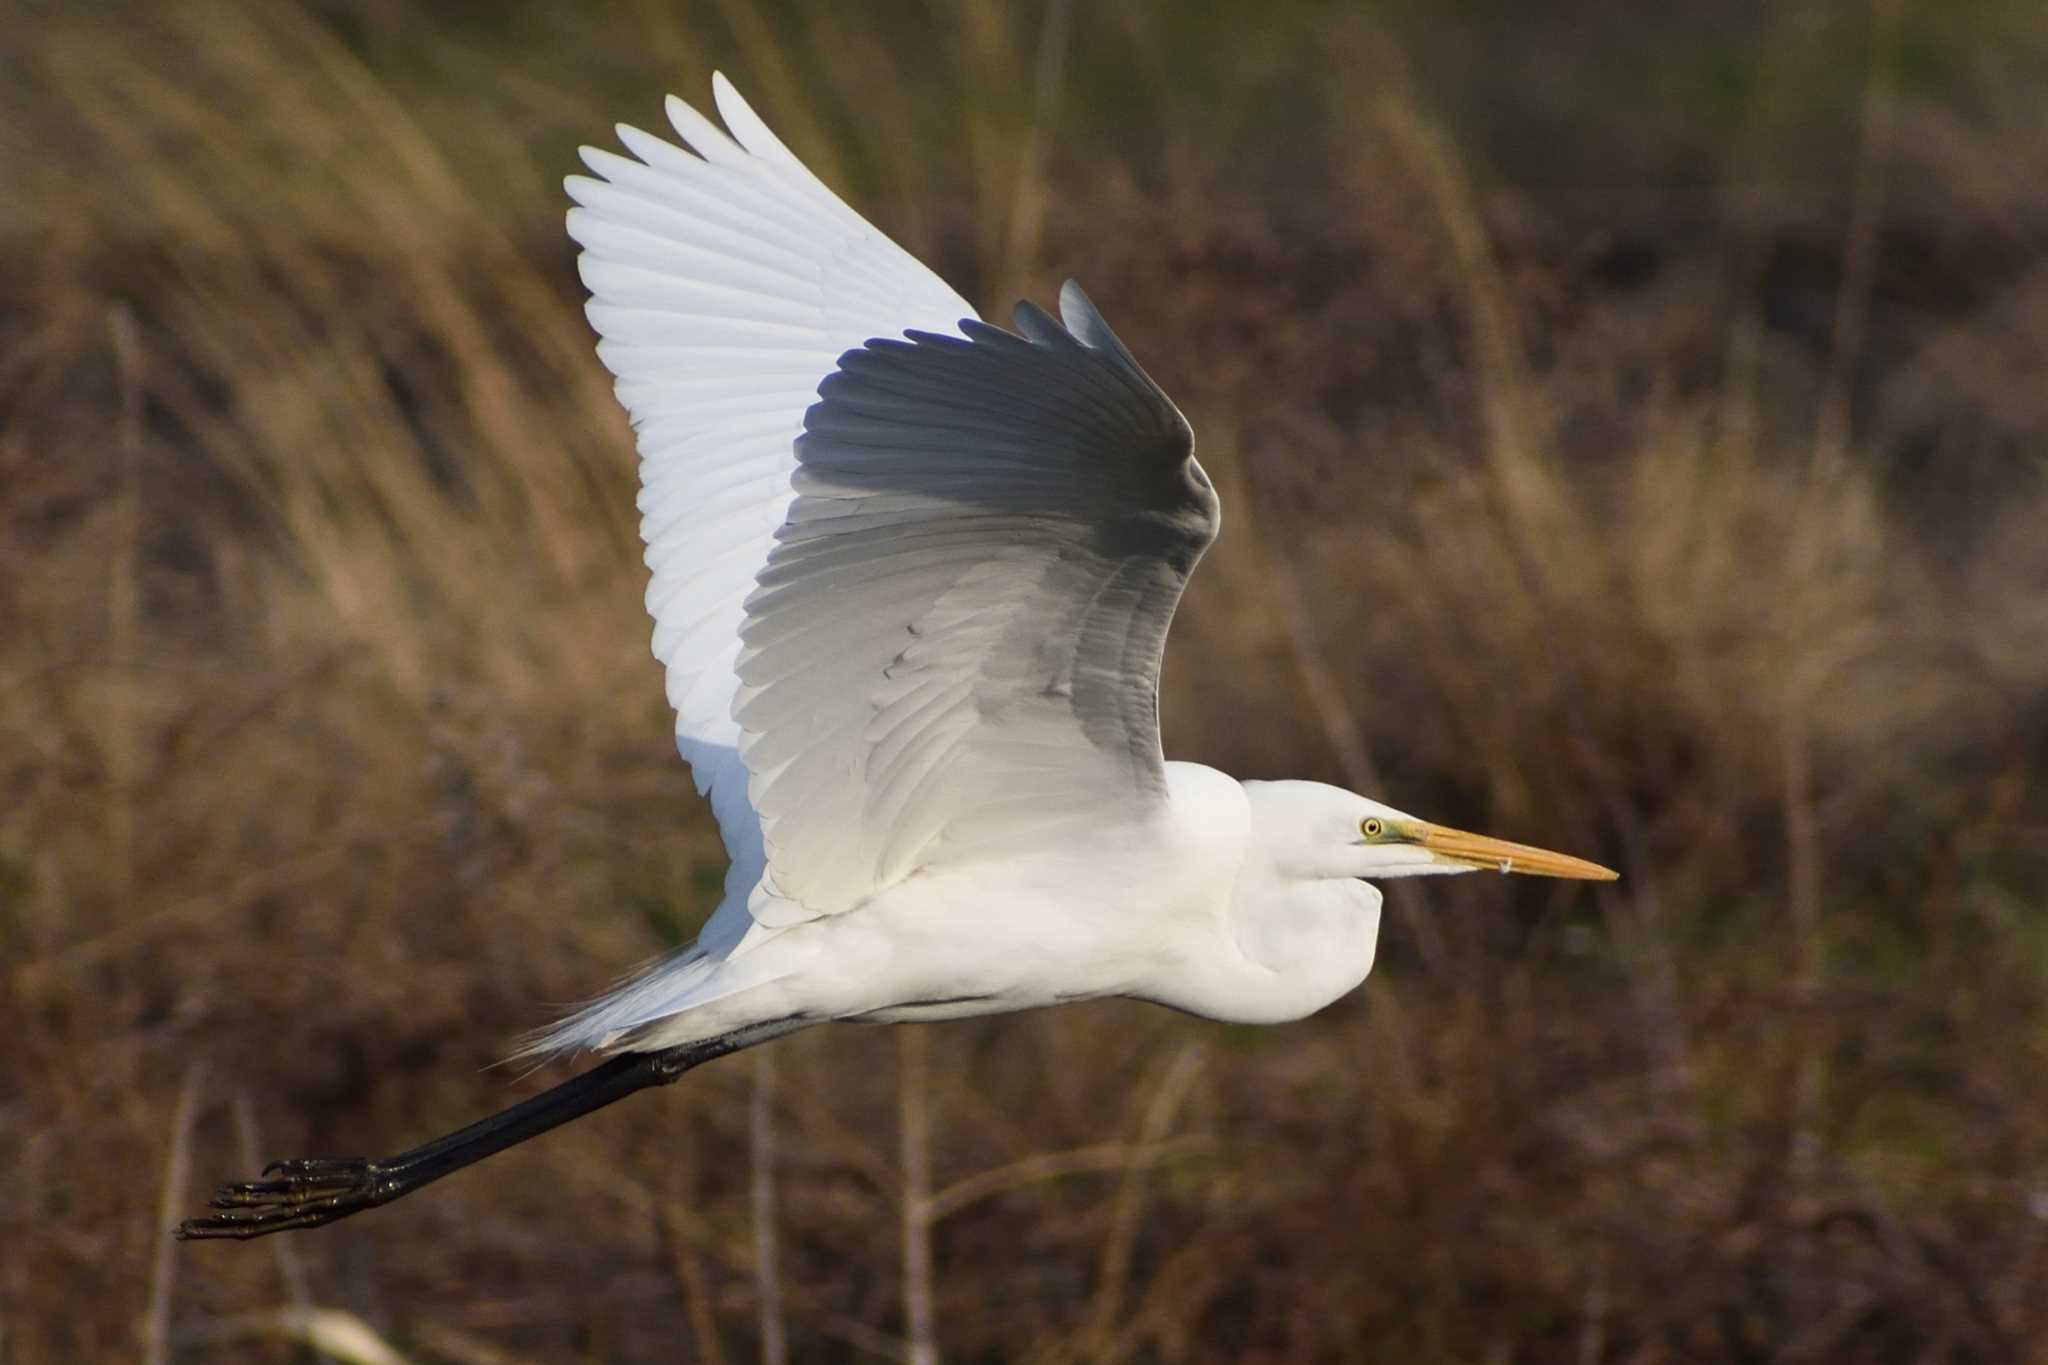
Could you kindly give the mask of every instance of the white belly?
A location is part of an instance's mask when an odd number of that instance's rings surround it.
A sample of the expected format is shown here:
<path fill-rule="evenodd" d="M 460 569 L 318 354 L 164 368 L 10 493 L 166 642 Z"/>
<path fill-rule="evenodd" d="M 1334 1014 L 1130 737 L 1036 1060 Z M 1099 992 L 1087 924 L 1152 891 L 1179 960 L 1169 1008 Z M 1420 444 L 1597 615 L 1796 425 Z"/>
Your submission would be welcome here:
<path fill-rule="evenodd" d="M 1172 858 L 1163 847 L 1135 844 L 926 872 L 897 885 L 854 912 L 803 926 L 818 942 L 810 974 L 831 1017 L 883 1022 L 952 1018 L 1036 1008 L 1078 999 L 1140 994 L 1187 949 L 1190 936 L 1212 937 L 1221 925 L 1235 869 L 1212 857 Z"/>
<path fill-rule="evenodd" d="M 708 974 L 695 999 L 639 1036 L 638 1046 L 665 1046 L 771 1021 L 850 1020 L 881 1023 L 954 1018 L 1031 1009 L 1081 999 L 1129 995 L 1230 1018 L 1210 1003 L 1235 998 L 1229 976 L 1272 974 L 1241 956 L 1231 921 L 1233 894 L 1244 855 L 1247 814 L 1238 783 L 1208 769 L 1173 763 L 1174 799 L 1156 816 L 1122 827 L 1083 829 L 1039 849 L 954 863 L 941 860 L 843 912 L 803 918 L 801 907 L 787 906 L 784 929 L 757 929 Z M 1285 1017 L 1284 1004 L 1258 1016 Z"/>

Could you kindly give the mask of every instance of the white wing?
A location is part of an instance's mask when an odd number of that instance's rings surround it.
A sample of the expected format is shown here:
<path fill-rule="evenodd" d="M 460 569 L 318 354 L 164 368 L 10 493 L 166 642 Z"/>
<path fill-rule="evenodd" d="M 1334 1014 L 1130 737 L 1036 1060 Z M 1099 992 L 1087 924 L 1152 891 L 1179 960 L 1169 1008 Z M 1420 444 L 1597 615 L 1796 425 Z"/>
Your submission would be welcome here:
<path fill-rule="evenodd" d="M 590 319 L 602 338 L 598 351 L 637 430 L 654 652 L 665 667 L 680 749 L 713 807 L 733 864 L 727 880 L 727 907 L 706 937 L 729 941 L 747 926 L 738 910 L 763 869 L 760 828 L 748 800 L 732 709 L 743 606 L 792 502 L 793 445 L 819 384 L 849 347 L 914 327 L 951 331 L 974 310 L 934 274 L 860 218 L 802 166 L 721 76 L 713 78 L 716 103 L 731 136 L 672 96 L 666 112 L 691 151 L 627 126 L 617 132 L 633 158 L 585 147 L 582 158 L 599 179 L 570 177 L 569 233 L 579 244 Z"/>
<path fill-rule="evenodd" d="M 1217 530 L 1217 498 L 1192 455 L 1192 436 L 1182 416 L 1110 331 L 1075 284 L 1061 294 L 1065 328 L 1029 303 L 1015 314 L 1023 338 L 971 320 L 956 334 L 873 341 L 843 356 L 804 420 L 794 506 L 748 604 L 735 715 L 768 850 L 768 875 L 754 899 L 758 918 L 776 893 L 817 914 L 843 910 L 925 864 L 1037 843 L 1055 822 L 1130 818 L 1166 796 L 1155 699 L 1164 636 L 1188 575 Z"/>
<path fill-rule="evenodd" d="M 665 666 L 680 748 L 712 805 L 733 861 L 723 902 L 694 945 L 529 1040 L 526 1055 L 625 1046 L 648 1023 L 758 984 L 759 959 L 734 953 L 761 912 L 766 927 L 846 907 L 923 862 L 990 849 L 1060 818 L 1126 817 L 1164 796 L 1155 688 L 1163 637 L 1186 576 L 1216 530 L 1216 506 L 1184 422 L 1072 285 L 1061 300 L 1071 335 L 1034 307 L 1018 312 L 1027 341 L 979 324 L 967 302 L 839 201 L 778 142 L 721 76 L 715 98 L 731 137 L 673 97 L 667 113 L 691 151 L 622 125 L 630 158 L 584 148 L 594 178 L 572 177 L 570 221 L 603 358 L 637 430 L 655 653 Z"/>

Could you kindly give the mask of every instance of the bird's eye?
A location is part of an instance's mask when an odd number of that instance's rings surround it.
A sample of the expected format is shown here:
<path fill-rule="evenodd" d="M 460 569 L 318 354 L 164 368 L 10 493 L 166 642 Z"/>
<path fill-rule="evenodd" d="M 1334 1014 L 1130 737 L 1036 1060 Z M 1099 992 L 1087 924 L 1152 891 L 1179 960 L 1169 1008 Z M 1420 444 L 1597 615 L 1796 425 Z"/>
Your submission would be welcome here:
<path fill-rule="evenodd" d="M 1371 817 L 1362 822 L 1361 830 L 1367 839 L 1376 839 L 1383 835 L 1385 831 L 1384 821 L 1377 817 Z"/>

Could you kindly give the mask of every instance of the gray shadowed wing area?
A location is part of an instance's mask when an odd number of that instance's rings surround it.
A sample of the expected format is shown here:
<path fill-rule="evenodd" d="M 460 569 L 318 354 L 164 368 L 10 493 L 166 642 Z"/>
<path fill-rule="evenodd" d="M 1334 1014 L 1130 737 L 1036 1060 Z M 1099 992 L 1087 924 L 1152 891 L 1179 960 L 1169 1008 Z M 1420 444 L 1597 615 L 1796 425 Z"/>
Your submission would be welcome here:
<path fill-rule="evenodd" d="M 1189 574 L 1218 531 L 1219 501 L 1196 461 L 1189 424 L 1119 342 L 1075 283 L 1061 291 L 1062 324 L 1027 302 L 1014 313 L 1021 336 L 969 319 L 956 337 L 914 332 L 849 350 L 821 386 L 797 444 L 796 499 L 746 608 L 735 712 L 753 801 L 762 819 L 773 889 L 821 913 L 844 909 L 922 865 L 1042 840 L 1049 825 L 1129 816 L 1165 798 L 1156 691 L 1166 631 Z"/>

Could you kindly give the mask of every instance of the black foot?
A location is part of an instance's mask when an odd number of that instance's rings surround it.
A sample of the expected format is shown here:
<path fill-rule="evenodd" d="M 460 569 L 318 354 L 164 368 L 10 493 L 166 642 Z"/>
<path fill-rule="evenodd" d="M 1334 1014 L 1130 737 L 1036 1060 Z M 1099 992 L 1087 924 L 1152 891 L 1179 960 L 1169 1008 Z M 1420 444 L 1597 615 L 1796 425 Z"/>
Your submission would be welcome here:
<path fill-rule="evenodd" d="M 624 1053 L 523 1102 L 409 1150 L 382 1158 L 312 1158 L 273 1162 L 260 1179 L 223 1186 L 209 1203 L 218 1213 L 185 1221 L 175 1231 L 179 1239 L 248 1239 L 282 1231 L 319 1226 L 389 1203 L 486 1157 L 649 1086 L 667 1084 L 699 1064 L 801 1026 L 802 1020 L 777 1021 L 661 1052 Z"/>
<path fill-rule="evenodd" d="M 399 1179 L 380 1162 L 363 1158 L 303 1158 L 274 1162 L 264 1170 L 264 1179 L 225 1185 L 209 1201 L 212 1207 L 226 1212 L 184 1221 L 175 1231 L 178 1239 L 247 1239 L 279 1231 L 323 1225 L 382 1204 L 410 1188 L 410 1182 Z"/>

